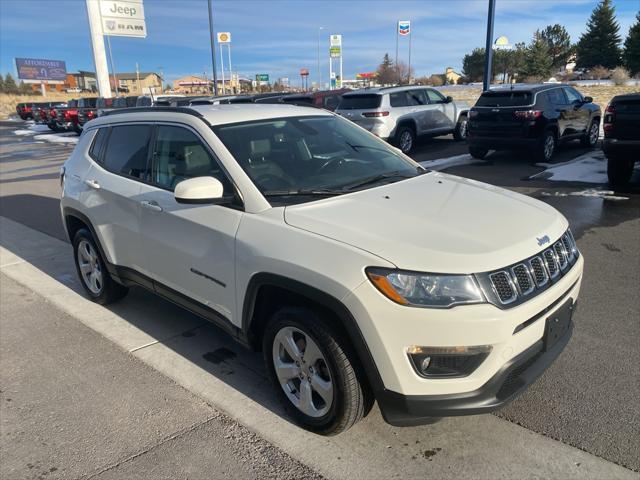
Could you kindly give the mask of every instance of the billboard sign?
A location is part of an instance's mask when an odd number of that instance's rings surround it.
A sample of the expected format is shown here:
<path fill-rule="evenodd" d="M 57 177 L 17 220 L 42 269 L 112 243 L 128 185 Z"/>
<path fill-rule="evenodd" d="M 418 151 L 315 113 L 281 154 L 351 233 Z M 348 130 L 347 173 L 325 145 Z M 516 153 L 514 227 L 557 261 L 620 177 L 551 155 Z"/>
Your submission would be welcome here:
<path fill-rule="evenodd" d="M 342 35 L 337 34 L 334 34 L 330 35 L 330 46 L 333 47 L 341 47 L 342 41 Z"/>
<path fill-rule="evenodd" d="M 306 68 L 301 68 L 300 71 L 300 75 L 303 76 L 308 76 L 309 74 L 309 70 Z"/>
<path fill-rule="evenodd" d="M 267 74 L 256 74 L 256 78 L 255 76 L 257 82 L 269 82 L 269 75 Z"/>
<path fill-rule="evenodd" d="M 16 58 L 15 61 L 19 80 L 52 81 L 65 81 L 67 75 L 65 62 L 57 60 L 36 59 L 24 58 Z"/>
<path fill-rule="evenodd" d="M 331 46 L 330 49 L 330 57 L 333 58 L 339 58 L 341 55 L 341 47 L 339 46 Z"/>
<path fill-rule="evenodd" d="M 138 37 L 145 38 L 147 35 L 147 31 L 142 0 L 99 0 L 103 34 L 110 36 L 119 36 Z"/>
<path fill-rule="evenodd" d="M 361 73 L 357 73 L 356 75 L 356 79 L 371 79 L 376 78 L 377 74 L 377 72 L 365 72 Z"/>
<path fill-rule="evenodd" d="M 217 40 L 219 44 L 227 44 L 231 43 L 231 36 L 230 32 L 218 32 L 217 35 Z"/>
<path fill-rule="evenodd" d="M 405 36 L 410 35 L 411 28 L 410 23 L 410 21 L 399 21 L 398 24 L 398 34 L 402 36 Z"/>
<path fill-rule="evenodd" d="M 509 39 L 505 36 L 499 36 L 494 43 L 493 48 L 496 50 L 510 50 L 513 46 L 509 43 Z"/>

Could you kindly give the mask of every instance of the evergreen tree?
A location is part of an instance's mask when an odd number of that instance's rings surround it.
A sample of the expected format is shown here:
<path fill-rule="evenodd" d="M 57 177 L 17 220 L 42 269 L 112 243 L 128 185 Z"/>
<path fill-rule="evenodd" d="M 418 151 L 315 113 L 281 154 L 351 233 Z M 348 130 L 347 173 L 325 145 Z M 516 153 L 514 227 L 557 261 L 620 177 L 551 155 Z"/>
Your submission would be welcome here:
<path fill-rule="evenodd" d="M 615 19 L 615 9 L 611 3 L 611 0 L 602 0 L 593 11 L 587 25 L 587 30 L 581 37 L 577 45 L 577 67 L 582 68 L 590 68 L 596 65 L 601 65 L 609 69 L 614 68 L 620 64 L 621 52 L 619 47 L 621 39 L 619 33 L 619 25 Z"/>
<path fill-rule="evenodd" d="M 522 73 L 525 77 L 531 77 L 537 81 L 545 80 L 550 76 L 552 68 L 552 62 L 550 57 L 548 43 L 537 30 L 531 43 L 528 47 L 524 55 L 524 63 Z"/>
<path fill-rule="evenodd" d="M 5 85 L 4 78 L 0 73 L 0 93 L 5 93 Z"/>
<path fill-rule="evenodd" d="M 5 93 L 15 94 L 19 91 L 16 83 L 14 79 L 10 73 L 7 73 L 4 83 L 4 89 Z"/>
<path fill-rule="evenodd" d="M 633 76 L 640 73 L 640 11 L 636 16 L 636 20 L 635 24 L 631 26 L 630 30 L 624 45 L 624 50 L 623 57 L 624 63 L 630 74 Z"/>
<path fill-rule="evenodd" d="M 470 82 L 475 82 L 482 81 L 484 73 L 485 52 L 485 48 L 475 48 L 471 53 L 464 56 L 462 64 L 463 65 L 463 69 L 462 73 L 468 78 Z"/>
<path fill-rule="evenodd" d="M 540 32 L 541 37 L 547 42 L 549 49 L 549 54 L 551 58 L 552 68 L 556 70 L 564 68 L 572 52 L 572 48 L 570 36 L 565 28 L 562 25 L 557 24 L 553 25 L 550 25 Z"/>
<path fill-rule="evenodd" d="M 397 79 L 397 73 L 393 63 L 388 54 L 389 53 L 385 53 L 382 63 L 379 66 L 377 70 L 377 81 L 382 85 L 392 84 L 396 83 Z"/>

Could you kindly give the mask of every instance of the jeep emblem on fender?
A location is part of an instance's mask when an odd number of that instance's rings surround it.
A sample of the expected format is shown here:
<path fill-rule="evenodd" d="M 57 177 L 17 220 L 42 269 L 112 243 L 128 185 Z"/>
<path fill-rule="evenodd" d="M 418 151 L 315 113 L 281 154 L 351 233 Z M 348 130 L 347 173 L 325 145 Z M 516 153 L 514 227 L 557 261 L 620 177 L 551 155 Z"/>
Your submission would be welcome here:
<path fill-rule="evenodd" d="M 545 235 L 541 237 L 536 237 L 536 239 L 538 243 L 539 246 L 541 246 L 547 243 L 550 243 L 550 238 L 547 236 L 549 235 Z"/>

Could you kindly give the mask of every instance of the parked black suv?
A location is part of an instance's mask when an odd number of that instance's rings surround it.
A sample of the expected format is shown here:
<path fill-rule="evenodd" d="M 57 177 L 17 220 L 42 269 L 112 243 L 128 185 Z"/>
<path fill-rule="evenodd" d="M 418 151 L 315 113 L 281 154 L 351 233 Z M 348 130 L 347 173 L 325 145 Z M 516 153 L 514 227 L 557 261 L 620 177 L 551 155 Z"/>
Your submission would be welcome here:
<path fill-rule="evenodd" d="M 608 161 L 607 173 L 610 183 L 614 185 L 624 185 L 631 179 L 635 162 L 640 162 L 640 93 L 615 96 L 606 108 L 603 122 L 604 136 L 602 147 Z"/>
<path fill-rule="evenodd" d="M 584 147 L 594 147 L 598 139 L 601 114 L 600 107 L 594 103 L 592 98 L 583 96 L 575 89 L 567 85 L 514 85 L 495 88 L 484 92 L 470 111 L 468 136 L 469 152 L 474 158 L 484 158 L 489 150 L 512 149 L 526 149 L 533 153 L 537 161 L 547 162 L 551 159 L 558 143 L 571 140 L 579 139 Z"/>

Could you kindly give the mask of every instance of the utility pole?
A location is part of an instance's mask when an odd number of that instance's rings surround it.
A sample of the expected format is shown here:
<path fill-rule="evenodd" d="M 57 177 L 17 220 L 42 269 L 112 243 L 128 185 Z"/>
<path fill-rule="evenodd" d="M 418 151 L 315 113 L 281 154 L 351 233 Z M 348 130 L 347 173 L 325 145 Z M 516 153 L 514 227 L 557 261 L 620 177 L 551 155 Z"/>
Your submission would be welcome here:
<path fill-rule="evenodd" d="M 397 83 L 400 84 L 400 74 L 398 66 L 399 41 L 399 21 L 396 21 L 395 27 L 396 31 L 396 45 L 395 64 L 395 68 L 397 75 Z"/>
<path fill-rule="evenodd" d="M 216 64 L 215 57 L 215 51 L 214 30 L 213 23 L 212 4 L 212 0 L 208 0 L 208 6 L 209 26 L 210 34 L 211 56 L 212 63 L 213 81 L 213 92 L 216 97 L 218 95 L 217 76 Z"/>
<path fill-rule="evenodd" d="M 111 98 L 112 94 L 110 86 L 106 54 L 102 29 L 100 10 L 99 3 L 93 0 L 86 0 L 87 12 L 90 30 L 92 48 L 94 57 L 94 61 L 96 72 L 96 79 L 100 97 Z"/>
<path fill-rule="evenodd" d="M 483 81 L 483 91 L 488 91 L 490 88 L 493 65 L 493 43 L 494 27 L 495 5 L 495 0 L 489 0 L 488 12 L 486 42 L 485 53 L 485 61 Z"/>

